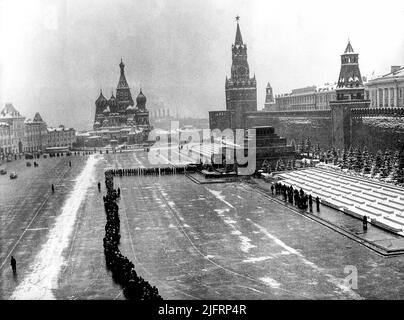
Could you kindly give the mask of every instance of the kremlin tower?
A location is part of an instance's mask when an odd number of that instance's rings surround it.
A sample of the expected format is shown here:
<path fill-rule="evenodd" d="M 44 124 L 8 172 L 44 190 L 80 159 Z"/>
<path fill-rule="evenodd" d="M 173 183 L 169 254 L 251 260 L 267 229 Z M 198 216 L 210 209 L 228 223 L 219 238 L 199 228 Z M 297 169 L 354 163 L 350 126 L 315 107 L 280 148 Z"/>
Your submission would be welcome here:
<path fill-rule="evenodd" d="M 341 56 L 341 66 L 336 89 L 336 101 L 330 101 L 332 132 L 332 146 L 337 150 L 348 150 L 352 145 L 352 123 L 351 110 L 354 108 L 368 108 L 370 104 L 370 101 L 364 98 L 364 86 L 359 67 L 358 58 L 359 54 L 354 52 L 353 48 L 349 40 L 344 52 Z"/>
<path fill-rule="evenodd" d="M 255 75 L 250 79 L 250 74 L 249 65 L 247 59 L 247 46 L 243 41 L 239 24 L 239 16 L 236 17 L 237 24 L 235 40 L 234 44 L 232 46 L 232 55 L 231 76 L 229 80 L 226 76 L 225 84 L 226 106 L 226 110 L 234 112 L 235 122 L 234 124 L 235 128 L 245 128 L 244 117 L 244 112 L 257 111 L 257 104 L 256 81 Z"/>

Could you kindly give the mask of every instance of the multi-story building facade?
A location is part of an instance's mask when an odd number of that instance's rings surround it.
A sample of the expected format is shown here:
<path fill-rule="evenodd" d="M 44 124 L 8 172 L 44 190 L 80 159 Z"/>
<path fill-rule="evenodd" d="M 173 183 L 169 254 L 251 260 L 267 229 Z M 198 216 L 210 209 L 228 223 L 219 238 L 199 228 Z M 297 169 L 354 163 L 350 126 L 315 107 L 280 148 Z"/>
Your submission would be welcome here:
<path fill-rule="evenodd" d="M 76 140 L 76 133 L 74 129 L 72 128 L 66 128 L 62 125 L 61 125 L 57 128 L 47 128 L 48 134 L 47 148 L 56 148 L 63 147 L 72 148 L 73 144 Z"/>
<path fill-rule="evenodd" d="M 47 146 L 48 142 L 48 135 L 47 124 L 43 120 L 39 113 L 36 113 L 33 119 L 27 119 L 25 122 L 25 143 L 24 150 L 29 152 L 44 151 Z"/>
<path fill-rule="evenodd" d="M 0 122 L 0 157 L 3 158 L 3 156 L 12 152 L 12 142 L 10 125 L 8 123 L 4 122 Z"/>
<path fill-rule="evenodd" d="M 393 107 L 404 108 L 404 67 L 396 66 L 392 66 L 390 72 L 386 74 L 371 80 L 366 84 L 367 89 L 369 98 L 371 101 L 370 107 L 374 108 L 383 107 Z"/>
<path fill-rule="evenodd" d="M 325 110 L 329 109 L 329 102 L 336 99 L 336 94 L 335 89 L 337 85 L 336 83 L 330 85 L 327 83 L 323 86 L 310 86 L 302 88 L 294 89 L 289 94 L 285 94 L 275 95 L 275 103 L 265 103 L 264 111 L 290 111 L 313 110 Z M 267 95 L 268 97 L 268 90 Z"/>
<path fill-rule="evenodd" d="M 6 103 L 5 107 L 4 107 L 0 113 L 0 122 L 5 123 L 9 125 L 9 131 L 5 131 L 5 133 L 8 132 L 9 136 L 3 139 L 6 141 L 11 141 L 11 144 L 8 144 L 9 147 L 3 147 L 8 149 L 8 153 L 21 153 L 24 151 L 25 141 L 25 127 L 24 123 L 25 119 L 14 107 L 11 103 Z"/>
<path fill-rule="evenodd" d="M 74 129 L 61 126 L 57 128 L 48 128 L 46 123 L 42 118 L 39 113 L 36 113 L 33 119 L 25 119 L 14 107 L 11 103 L 7 103 L 0 113 L 0 158 L 3 159 L 10 154 L 17 154 L 25 152 L 44 152 L 49 147 L 64 147 L 71 148 L 76 139 L 76 133 Z"/>

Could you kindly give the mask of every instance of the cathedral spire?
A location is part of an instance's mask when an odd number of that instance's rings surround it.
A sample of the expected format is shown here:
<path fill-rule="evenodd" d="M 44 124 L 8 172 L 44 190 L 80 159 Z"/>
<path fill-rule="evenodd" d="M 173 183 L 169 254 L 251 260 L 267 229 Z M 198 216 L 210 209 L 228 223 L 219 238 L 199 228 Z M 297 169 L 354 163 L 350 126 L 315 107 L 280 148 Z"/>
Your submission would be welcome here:
<path fill-rule="evenodd" d="M 240 29 L 238 20 L 239 21 L 240 18 L 237 14 L 236 19 L 237 23 L 237 27 L 235 41 L 235 45 L 243 45 L 243 43 Z"/>
<path fill-rule="evenodd" d="M 125 64 L 123 62 L 121 57 L 121 61 L 119 65 L 120 69 L 120 78 L 118 84 L 118 89 L 123 88 L 129 88 L 128 83 L 127 83 L 124 71 Z"/>

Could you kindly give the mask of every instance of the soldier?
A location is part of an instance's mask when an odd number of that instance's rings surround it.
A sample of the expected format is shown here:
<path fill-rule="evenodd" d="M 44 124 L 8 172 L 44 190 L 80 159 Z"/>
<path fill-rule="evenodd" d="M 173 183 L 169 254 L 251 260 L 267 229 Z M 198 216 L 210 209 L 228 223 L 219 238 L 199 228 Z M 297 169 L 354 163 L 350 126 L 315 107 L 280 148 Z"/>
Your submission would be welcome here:
<path fill-rule="evenodd" d="M 367 231 L 367 218 L 364 214 L 363 219 L 363 227 L 364 231 Z"/>
<path fill-rule="evenodd" d="M 312 196 L 311 194 L 310 194 L 308 199 L 309 203 L 310 212 L 312 212 L 313 201 Z"/>
<path fill-rule="evenodd" d="M 14 276 L 16 273 L 16 261 L 14 257 L 12 255 L 10 261 L 10 262 Z"/>

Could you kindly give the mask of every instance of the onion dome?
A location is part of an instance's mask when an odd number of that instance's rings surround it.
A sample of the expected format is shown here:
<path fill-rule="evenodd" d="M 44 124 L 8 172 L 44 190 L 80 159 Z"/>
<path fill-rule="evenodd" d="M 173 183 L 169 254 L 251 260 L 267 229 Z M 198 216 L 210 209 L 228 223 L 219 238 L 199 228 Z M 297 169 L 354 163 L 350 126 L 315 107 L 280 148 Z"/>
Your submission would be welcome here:
<path fill-rule="evenodd" d="M 107 99 L 103 96 L 102 91 L 103 90 L 100 90 L 100 94 L 96 101 L 95 100 L 96 107 L 100 109 L 104 109 L 107 104 Z"/>
<path fill-rule="evenodd" d="M 117 107 L 117 101 L 113 94 L 112 94 L 109 100 L 108 101 L 108 105 L 112 108 L 110 109 L 115 110 Z"/>
<path fill-rule="evenodd" d="M 146 99 L 145 95 L 143 94 L 141 88 L 140 91 L 136 99 L 137 107 L 140 109 L 145 109 Z"/>

